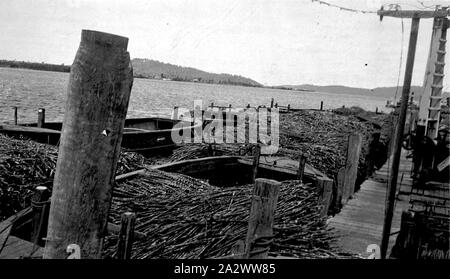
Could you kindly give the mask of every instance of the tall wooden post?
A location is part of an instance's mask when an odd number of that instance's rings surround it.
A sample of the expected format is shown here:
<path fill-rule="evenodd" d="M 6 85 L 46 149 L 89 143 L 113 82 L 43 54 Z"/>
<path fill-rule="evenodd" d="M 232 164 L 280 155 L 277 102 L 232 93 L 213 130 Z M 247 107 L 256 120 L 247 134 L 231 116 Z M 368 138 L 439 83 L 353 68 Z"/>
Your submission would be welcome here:
<path fill-rule="evenodd" d="M 273 180 L 259 178 L 255 180 L 255 185 L 250 212 L 245 249 L 245 258 L 256 259 L 262 259 L 267 258 L 268 253 L 273 237 L 273 222 L 279 193 L 281 184 L 280 182 Z"/>
<path fill-rule="evenodd" d="M 131 259 L 132 246 L 134 239 L 134 230 L 136 217 L 134 213 L 130 212 L 126 212 L 122 214 L 121 221 L 121 226 L 118 238 L 117 250 L 116 259 Z"/>
<path fill-rule="evenodd" d="M 273 108 L 274 106 L 274 98 L 271 98 L 270 108 Z"/>
<path fill-rule="evenodd" d="M 42 128 L 43 128 L 43 127 L 45 123 L 45 110 L 44 108 L 40 108 L 38 111 L 38 116 L 37 127 Z"/>
<path fill-rule="evenodd" d="M 320 111 L 324 110 L 323 109 L 323 101 L 321 101 L 320 107 Z"/>
<path fill-rule="evenodd" d="M 81 258 L 100 258 L 103 240 L 105 235 L 115 173 L 118 160 L 133 78 L 133 72 L 127 50 L 128 38 L 106 33 L 87 30 L 83 30 L 80 45 L 71 69 L 63 126 L 51 201 L 47 239 L 44 255 L 47 259 L 66 258 L 66 247 L 71 244 L 79 245 L 81 251 Z"/>
<path fill-rule="evenodd" d="M 360 151 L 361 150 L 362 138 L 360 134 L 353 134 L 348 137 L 347 150 L 347 155 L 346 159 L 345 172 L 343 183 L 343 203 L 346 203 L 353 194 L 355 190 L 355 186 L 359 161 Z"/>
<path fill-rule="evenodd" d="M 393 149 L 393 156 L 387 192 L 387 203 L 385 211 L 385 218 L 380 249 L 382 259 L 386 258 L 394 210 L 395 202 L 395 198 L 398 175 L 401 151 L 401 143 L 405 124 L 408 99 L 410 89 L 417 41 L 420 18 L 418 17 L 413 17 L 412 20 L 407 60 L 404 81 L 401 100 L 400 114 L 398 121 Z"/>
<path fill-rule="evenodd" d="M 15 107 L 13 107 L 14 111 L 14 125 L 17 125 L 18 123 L 18 109 L 15 105 Z"/>
<path fill-rule="evenodd" d="M 179 114 L 178 110 L 178 106 L 174 106 L 172 114 L 172 120 L 176 120 L 180 119 L 178 117 Z"/>

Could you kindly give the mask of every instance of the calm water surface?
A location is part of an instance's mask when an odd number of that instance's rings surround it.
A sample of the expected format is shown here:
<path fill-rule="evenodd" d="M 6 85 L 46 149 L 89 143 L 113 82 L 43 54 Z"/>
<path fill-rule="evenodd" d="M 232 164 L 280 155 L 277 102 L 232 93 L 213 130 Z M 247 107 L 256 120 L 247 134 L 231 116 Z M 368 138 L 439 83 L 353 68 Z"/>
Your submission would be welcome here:
<path fill-rule="evenodd" d="M 387 101 L 383 98 L 364 95 L 355 95 L 335 94 L 320 92 L 304 92 L 235 86 L 141 79 L 135 78 L 132 90 L 129 108 L 127 117 L 140 117 L 160 115 L 169 116 L 174 106 L 192 108 L 194 100 L 202 100 L 205 107 L 212 102 L 217 105 L 239 107 L 243 107 L 250 103 L 252 106 L 269 104 L 272 97 L 281 105 L 290 104 L 292 108 L 319 108 L 323 99 L 325 109 L 346 106 L 358 106 L 369 110 L 382 109 Z M 18 106 L 18 122 L 35 122 L 37 118 L 37 108 L 46 108 L 46 121 L 62 121 L 63 118 L 69 74 L 65 73 L 40 71 L 21 69 L 0 68 L 0 122 L 13 122 L 13 106 Z"/>

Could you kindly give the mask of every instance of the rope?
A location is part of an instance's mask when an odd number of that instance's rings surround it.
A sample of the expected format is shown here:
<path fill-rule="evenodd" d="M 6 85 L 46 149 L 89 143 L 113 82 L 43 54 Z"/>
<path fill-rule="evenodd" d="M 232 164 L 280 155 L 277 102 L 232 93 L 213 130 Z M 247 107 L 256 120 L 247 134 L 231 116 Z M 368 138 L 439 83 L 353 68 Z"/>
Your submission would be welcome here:
<path fill-rule="evenodd" d="M 401 72 L 403 61 L 403 55 L 404 37 L 404 21 L 402 17 L 401 20 L 401 43 L 400 56 L 399 69 L 398 73 L 397 84 L 394 99 L 394 106 L 397 99 L 397 96 L 399 88 Z M 398 6 L 400 10 L 402 9 L 400 8 L 402 7 Z"/>

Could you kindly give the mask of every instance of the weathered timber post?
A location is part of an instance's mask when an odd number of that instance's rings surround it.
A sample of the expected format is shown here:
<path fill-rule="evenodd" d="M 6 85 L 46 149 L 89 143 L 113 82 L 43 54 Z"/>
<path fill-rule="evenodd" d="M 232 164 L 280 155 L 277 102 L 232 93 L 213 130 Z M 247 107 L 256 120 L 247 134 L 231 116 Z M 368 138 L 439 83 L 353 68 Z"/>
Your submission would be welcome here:
<path fill-rule="evenodd" d="M 320 107 L 320 111 L 324 110 L 323 109 L 323 101 L 321 101 Z"/>
<path fill-rule="evenodd" d="M 274 98 L 271 98 L 270 108 L 273 108 L 274 106 Z"/>
<path fill-rule="evenodd" d="M 47 224 L 49 204 L 48 202 L 50 197 L 50 194 L 47 187 L 43 186 L 38 186 L 35 190 L 31 199 L 31 204 L 33 212 L 33 224 L 32 235 L 31 239 L 34 244 L 39 245 L 45 235 L 47 228 Z"/>
<path fill-rule="evenodd" d="M 252 198 L 252 202 L 250 211 L 247 235 L 246 239 L 245 252 L 244 257 L 252 259 L 262 259 L 267 258 L 268 252 L 273 239 L 273 224 L 276 207 L 281 184 L 280 182 L 273 180 L 258 178 L 255 182 L 255 186 Z"/>
<path fill-rule="evenodd" d="M 119 259 L 130 259 L 131 255 L 132 247 L 134 239 L 134 234 L 135 222 L 136 218 L 135 214 L 130 212 L 122 213 L 121 222 L 121 226 L 118 239 L 116 258 Z"/>
<path fill-rule="evenodd" d="M 249 105 L 248 103 L 247 108 L 250 108 L 250 104 Z"/>
<path fill-rule="evenodd" d="M 81 248 L 81 258 L 100 258 L 103 240 L 106 233 L 108 215 L 117 163 L 120 153 L 120 147 L 133 79 L 133 72 L 127 48 L 128 38 L 106 33 L 87 30 L 83 30 L 80 45 L 71 69 L 65 113 L 51 201 L 47 239 L 44 255 L 47 259 L 65 258 L 67 245 L 76 244 Z"/>
<path fill-rule="evenodd" d="M 303 153 L 302 153 L 299 160 L 299 167 L 297 173 L 297 179 L 301 182 L 302 182 L 305 168 L 307 157 L 308 156 Z"/>
<path fill-rule="evenodd" d="M 288 104 L 287 108 L 287 112 L 291 111 L 290 110 L 290 104 Z"/>
<path fill-rule="evenodd" d="M 44 108 L 40 108 L 38 111 L 38 116 L 37 127 L 42 128 L 43 128 L 43 127 L 45 123 L 45 110 Z"/>
<path fill-rule="evenodd" d="M 255 147 L 254 157 L 253 164 L 253 172 L 252 183 L 255 183 L 257 175 L 260 158 L 261 147 L 258 143 Z"/>
<path fill-rule="evenodd" d="M 347 154 L 345 168 L 345 172 L 343 188 L 343 203 L 346 203 L 353 194 L 354 193 L 358 167 L 360 151 L 361 149 L 362 138 L 360 134 L 351 134 L 348 139 L 347 150 Z"/>
<path fill-rule="evenodd" d="M 16 107 L 13 107 L 14 111 L 14 125 L 17 125 L 18 123 L 18 107 L 14 106 Z"/>
<path fill-rule="evenodd" d="M 278 108 L 278 103 L 275 103 L 275 108 Z"/>
<path fill-rule="evenodd" d="M 323 217 L 327 216 L 328 211 L 330 207 L 332 200 L 333 184 L 333 180 L 330 179 L 325 177 L 318 177 L 315 182 L 315 186 L 319 191 L 318 203 L 321 208 L 321 212 L 320 216 Z"/>
<path fill-rule="evenodd" d="M 375 113 L 378 114 L 378 107 L 376 107 Z"/>

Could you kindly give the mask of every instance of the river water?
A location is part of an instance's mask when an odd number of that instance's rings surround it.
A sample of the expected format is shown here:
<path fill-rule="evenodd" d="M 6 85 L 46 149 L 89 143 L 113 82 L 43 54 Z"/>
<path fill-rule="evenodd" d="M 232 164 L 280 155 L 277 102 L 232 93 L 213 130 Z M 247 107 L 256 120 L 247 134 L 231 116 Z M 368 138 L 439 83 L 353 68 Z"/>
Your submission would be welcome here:
<path fill-rule="evenodd" d="M 208 106 L 213 101 L 215 105 L 226 106 L 230 104 L 234 107 L 245 107 L 248 103 L 252 106 L 263 105 L 269 105 L 272 97 L 280 106 L 290 104 L 292 108 L 320 108 L 320 102 L 324 100 L 324 108 L 327 109 L 345 106 L 357 106 L 373 111 L 378 107 L 381 111 L 387 101 L 383 98 L 374 96 L 337 94 L 322 92 L 304 92 L 285 90 L 236 86 L 182 82 L 143 79 L 135 78 L 132 90 L 127 117 L 143 117 L 160 115 L 169 116 L 174 106 L 178 106 L 192 109 L 194 100 L 201 100 L 204 106 Z M 22 69 L 0 68 L 0 123 L 5 122 L 13 123 L 13 106 L 18 106 L 18 123 L 29 122 L 36 122 L 38 108 L 46 108 L 46 121 L 62 121 L 63 117 L 69 74 L 66 73 L 41 71 Z"/>

